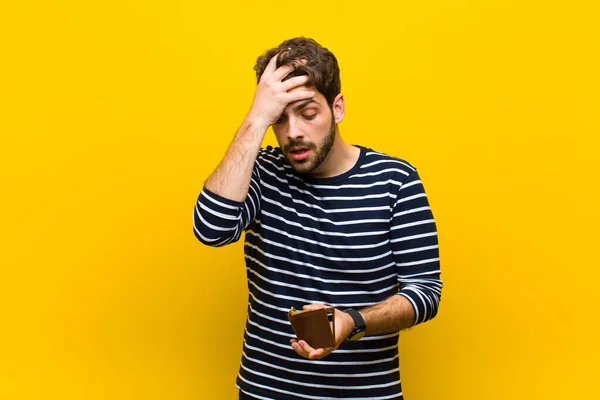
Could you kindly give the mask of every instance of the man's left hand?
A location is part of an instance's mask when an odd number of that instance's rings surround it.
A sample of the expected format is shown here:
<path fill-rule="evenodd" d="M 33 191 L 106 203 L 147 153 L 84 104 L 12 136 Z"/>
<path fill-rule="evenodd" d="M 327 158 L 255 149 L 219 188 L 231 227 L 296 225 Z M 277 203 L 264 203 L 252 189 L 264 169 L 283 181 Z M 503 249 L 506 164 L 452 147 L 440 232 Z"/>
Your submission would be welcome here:
<path fill-rule="evenodd" d="M 355 325 L 354 321 L 350 315 L 334 308 L 335 330 L 335 345 L 332 347 L 314 349 L 304 340 L 291 339 L 290 342 L 294 350 L 303 357 L 310 359 L 319 359 L 326 356 L 338 348 L 341 343 L 348 337 L 353 330 Z M 314 310 L 328 307 L 317 303 L 303 306 L 303 310 Z"/>

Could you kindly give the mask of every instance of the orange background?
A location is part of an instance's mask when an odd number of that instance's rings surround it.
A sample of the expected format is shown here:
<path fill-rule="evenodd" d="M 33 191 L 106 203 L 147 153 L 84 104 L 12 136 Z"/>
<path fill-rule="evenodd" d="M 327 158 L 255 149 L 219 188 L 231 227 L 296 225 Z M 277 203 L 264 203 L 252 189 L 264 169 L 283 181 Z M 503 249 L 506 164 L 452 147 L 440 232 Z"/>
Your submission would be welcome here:
<path fill-rule="evenodd" d="M 226 2 L 109 0 L 102 2 L 28 0 L 0 4 L 0 99 L 1 265 L 0 399 L 234 399 L 246 307 L 246 292 L 241 243 L 220 250 L 203 247 L 192 235 L 191 214 L 203 182 L 219 161 L 249 107 L 255 83 L 252 68 L 257 55 L 287 38 L 300 35 L 312 37 L 331 49 L 339 59 L 347 108 L 341 131 L 347 140 L 407 159 L 420 169 L 438 223 L 445 288 L 438 318 L 401 335 L 401 370 L 405 395 L 408 400 L 583 399 L 595 397 L 599 355 L 597 326 L 599 264 L 596 249 L 600 199 L 598 183 L 600 28 L 597 2 L 435 0 L 427 2 Z M 270 132 L 265 142 L 276 142 Z"/>

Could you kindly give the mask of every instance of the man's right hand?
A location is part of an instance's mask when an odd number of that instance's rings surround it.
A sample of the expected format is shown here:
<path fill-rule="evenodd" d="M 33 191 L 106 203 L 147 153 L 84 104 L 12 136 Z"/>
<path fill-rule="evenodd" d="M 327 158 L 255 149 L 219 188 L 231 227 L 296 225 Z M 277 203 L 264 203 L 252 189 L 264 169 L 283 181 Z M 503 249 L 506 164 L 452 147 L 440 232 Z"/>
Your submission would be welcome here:
<path fill-rule="evenodd" d="M 293 77 L 283 82 L 282 81 L 288 74 L 294 70 L 294 66 L 288 65 L 283 65 L 276 69 L 276 63 L 277 55 L 272 57 L 263 74 L 256 89 L 252 106 L 247 116 L 247 120 L 266 129 L 280 118 L 287 105 L 294 102 L 311 98 L 315 95 L 315 91 L 303 90 L 289 92 L 290 90 L 303 85 L 307 82 L 308 78 L 306 75 Z"/>

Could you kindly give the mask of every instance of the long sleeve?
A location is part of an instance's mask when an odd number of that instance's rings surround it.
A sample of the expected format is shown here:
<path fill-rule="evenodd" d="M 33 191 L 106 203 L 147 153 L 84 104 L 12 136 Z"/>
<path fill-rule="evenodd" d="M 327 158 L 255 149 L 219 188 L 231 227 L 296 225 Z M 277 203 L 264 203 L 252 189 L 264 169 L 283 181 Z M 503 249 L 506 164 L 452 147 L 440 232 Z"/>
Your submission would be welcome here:
<path fill-rule="evenodd" d="M 399 289 L 398 294 L 407 298 L 412 304 L 415 310 L 415 318 L 414 325 L 430 320 L 437 314 L 441 296 L 442 287 L 438 241 L 436 226 L 423 185 L 416 170 L 404 180 L 393 207 L 391 223 L 391 244 L 398 275 Z"/>
<path fill-rule="evenodd" d="M 254 167 L 248 192 L 244 202 L 237 202 L 218 195 L 210 191 L 204 187 L 197 200 L 193 216 L 194 235 L 204 244 L 217 247 L 233 243 L 239 240 L 242 233 L 259 213 L 261 193 L 259 184 L 260 178 L 257 160 Z"/>

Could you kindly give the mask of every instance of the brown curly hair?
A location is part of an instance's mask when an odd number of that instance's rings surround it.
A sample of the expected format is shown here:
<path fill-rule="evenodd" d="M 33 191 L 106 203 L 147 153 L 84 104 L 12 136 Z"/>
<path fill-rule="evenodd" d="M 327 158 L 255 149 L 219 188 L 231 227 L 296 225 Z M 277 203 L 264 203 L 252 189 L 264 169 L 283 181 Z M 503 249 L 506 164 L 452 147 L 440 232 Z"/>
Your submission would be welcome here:
<path fill-rule="evenodd" d="M 258 83 L 267 65 L 272 57 L 278 54 L 276 66 L 278 68 L 282 65 L 295 65 L 296 69 L 286 76 L 283 80 L 286 80 L 294 76 L 304 75 L 308 75 L 309 79 L 305 85 L 316 88 L 326 99 L 331 107 L 335 98 L 341 91 L 340 71 L 336 57 L 328 49 L 323 47 L 311 38 L 297 37 L 283 42 L 277 47 L 269 50 L 257 58 L 255 69 Z"/>

